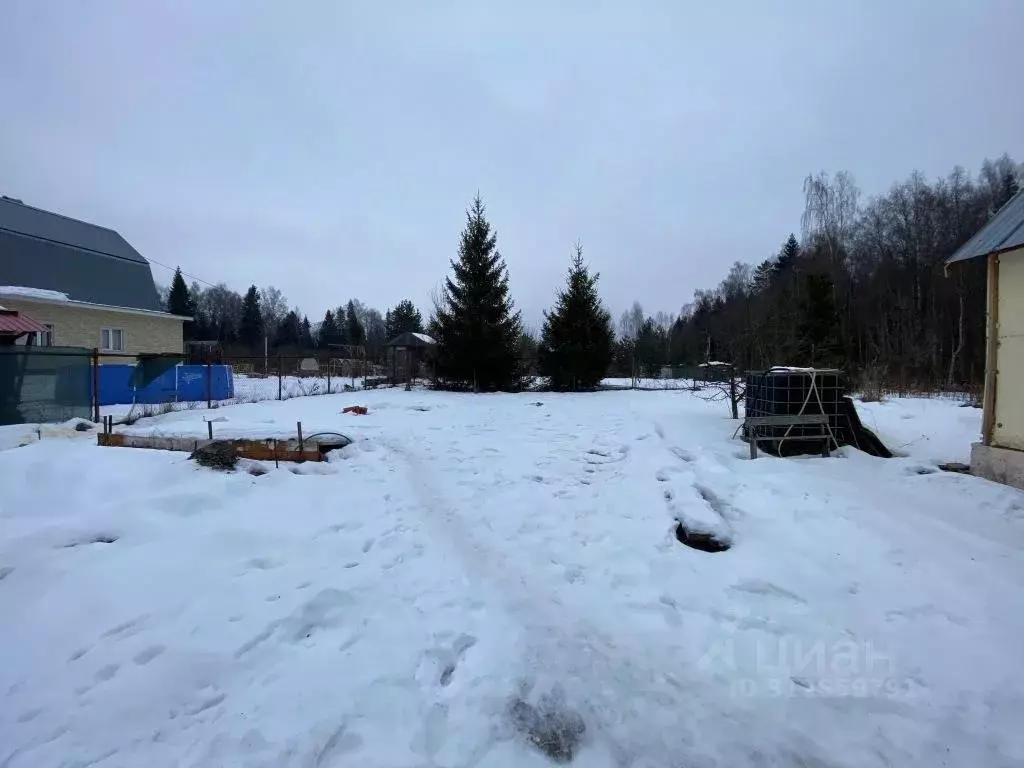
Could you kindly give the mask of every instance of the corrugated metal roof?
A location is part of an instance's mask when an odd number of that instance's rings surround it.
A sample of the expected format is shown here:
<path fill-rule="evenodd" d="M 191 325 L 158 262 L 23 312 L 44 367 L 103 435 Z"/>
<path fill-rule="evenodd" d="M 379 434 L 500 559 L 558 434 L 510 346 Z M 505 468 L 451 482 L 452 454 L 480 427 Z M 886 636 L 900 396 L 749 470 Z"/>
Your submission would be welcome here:
<path fill-rule="evenodd" d="M 0 284 L 60 291 L 76 301 L 153 311 L 163 311 L 148 262 L 115 232 L 0 198 Z"/>
<path fill-rule="evenodd" d="M 148 264 L 144 258 L 114 230 L 99 226 L 33 207 L 7 197 L 0 196 L 0 229 L 113 256 L 131 261 Z"/>
<path fill-rule="evenodd" d="M 946 261 L 946 265 L 994 253 L 1002 252 L 1024 246 L 1024 189 L 1021 189 L 973 236 Z"/>
<path fill-rule="evenodd" d="M 48 330 L 46 326 L 26 316 L 15 311 L 0 309 L 0 334 L 17 334 L 43 332 Z"/>

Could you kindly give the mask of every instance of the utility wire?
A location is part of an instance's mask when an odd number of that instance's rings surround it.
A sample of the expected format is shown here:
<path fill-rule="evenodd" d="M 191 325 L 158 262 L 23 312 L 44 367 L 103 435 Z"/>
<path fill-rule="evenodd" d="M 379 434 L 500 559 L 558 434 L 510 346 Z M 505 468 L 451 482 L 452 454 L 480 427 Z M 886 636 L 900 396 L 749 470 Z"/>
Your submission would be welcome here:
<path fill-rule="evenodd" d="M 189 273 L 182 271 L 182 275 L 210 287 L 217 287 L 216 285 Z M 152 264 L 156 264 L 172 272 L 174 272 L 181 268 L 174 268 L 155 260 L 147 257 L 147 261 Z"/>

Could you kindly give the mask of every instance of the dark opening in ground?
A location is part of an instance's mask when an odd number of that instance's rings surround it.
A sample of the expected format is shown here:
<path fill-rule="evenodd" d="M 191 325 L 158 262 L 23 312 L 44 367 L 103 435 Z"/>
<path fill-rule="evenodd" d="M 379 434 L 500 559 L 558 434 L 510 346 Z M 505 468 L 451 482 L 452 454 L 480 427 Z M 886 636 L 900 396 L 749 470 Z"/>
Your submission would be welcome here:
<path fill-rule="evenodd" d="M 710 532 L 690 530 L 680 521 L 676 528 L 676 536 L 677 540 L 689 547 L 705 552 L 714 553 L 725 551 L 731 547 L 731 542 L 723 539 Z"/>

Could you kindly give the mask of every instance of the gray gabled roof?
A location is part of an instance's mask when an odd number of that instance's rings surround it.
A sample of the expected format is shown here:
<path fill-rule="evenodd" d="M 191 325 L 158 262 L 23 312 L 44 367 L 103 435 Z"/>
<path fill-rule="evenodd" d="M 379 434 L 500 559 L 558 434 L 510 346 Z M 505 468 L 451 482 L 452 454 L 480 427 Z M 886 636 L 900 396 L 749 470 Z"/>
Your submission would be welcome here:
<path fill-rule="evenodd" d="M 385 343 L 384 347 L 425 348 L 436 346 L 436 341 L 431 337 L 423 333 L 407 332 L 403 332 Z"/>
<path fill-rule="evenodd" d="M 1024 189 L 1021 189 L 984 225 L 946 261 L 947 265 L 957 262 L 991 254 L 1004 252 L 1024 246 Z"/>
<path fill-rule="evenodd" d="M 12 198 L 0 197 L 0 285 L 19 286 L 59 291 L 76 301 L 155 311 L 162 310 L 148 262 L 115 231 L 26 205 Z"/>

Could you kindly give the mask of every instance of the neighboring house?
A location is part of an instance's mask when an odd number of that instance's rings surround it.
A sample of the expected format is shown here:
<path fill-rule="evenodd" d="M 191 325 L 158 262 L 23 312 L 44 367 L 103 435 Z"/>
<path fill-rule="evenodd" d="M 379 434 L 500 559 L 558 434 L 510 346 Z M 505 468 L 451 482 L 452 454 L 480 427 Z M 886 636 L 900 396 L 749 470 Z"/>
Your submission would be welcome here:
<path fill-rule="evenodd" d="M 947 265 L 974 258 L 986 258 L 988 269 L 987 294 L 987 345 L 981 442 L 972 446 L 971 470 L 974 474 L 1024 489 L 1024 189 L 1008 202 L 963 246 L 947 261 Z"/>
<path fill-rule="evenodd" d="M 95 348 L 108 354 L 183 353 L 183 317 L 167 314 L 162 308 L 148 262 L 114 230 L 38 209 L 0 195 L 0 302 L 5 308 L 27 314 L 47 328 L 35 336 L 35 343 L 44 346 L 69 346 Z M 108 357 L 105 361 L 126 363 L 131 360 Z"/>

